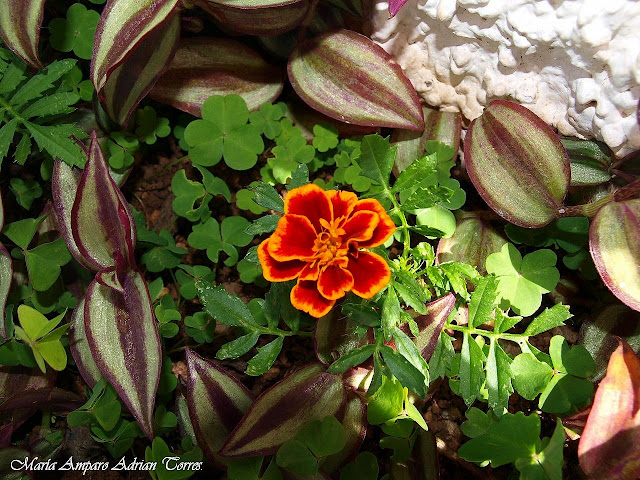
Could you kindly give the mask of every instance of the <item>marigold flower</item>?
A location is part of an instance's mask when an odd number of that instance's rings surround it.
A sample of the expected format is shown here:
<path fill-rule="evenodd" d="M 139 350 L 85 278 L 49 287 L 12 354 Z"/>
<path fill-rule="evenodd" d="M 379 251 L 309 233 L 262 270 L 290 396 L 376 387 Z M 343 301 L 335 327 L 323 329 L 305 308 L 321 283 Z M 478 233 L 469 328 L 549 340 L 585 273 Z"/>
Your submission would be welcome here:
<path fill-rule="evenodd" d="M 359 200 L 354 193 L 343 191 L 325 191 L 315 184 L 309 184 L 290 191 L 285 200 L 285 214 L 280 220 L 274 233 L 258 247 L 258 254 L 265 279 L 274 282 L 299 279 L 291 292 L 291 301 L 294 307 L 318 318 L 328 313 L 338 299 L 350 291 L 363 298 L 371 298 L 390 282 L 390 270 L 385 260 L 376 254 L 363 250 L 383 244 L 395 232 L 395 225 L 380 203 L 373 199 Z"/>

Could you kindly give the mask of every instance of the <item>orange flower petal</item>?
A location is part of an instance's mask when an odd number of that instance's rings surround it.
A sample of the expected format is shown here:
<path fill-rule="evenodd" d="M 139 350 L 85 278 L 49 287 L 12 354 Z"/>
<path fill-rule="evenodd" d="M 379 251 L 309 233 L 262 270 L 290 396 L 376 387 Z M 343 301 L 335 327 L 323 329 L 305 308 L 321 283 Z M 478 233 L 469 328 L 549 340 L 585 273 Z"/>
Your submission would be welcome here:
<path fill-rule="evenodd" d="M 349 260 L 348 269 L 354 277 L 354 284 L 351 291 L 361 297 L 366 299 L 371 298 L 388 284 L 391 278 L 390 270 L 388 265 L 384 259 L 378 255 L 370 252 L 358 251 L 357 255 L 349 255 Z"/>
<path fill-rule="evenodd" d="M 324 297 L 330 300 L 336 300 L 343 297 L 347 291 L 350 291 L 354 284 L 354 277 L 350 272 L 334 264 L 329 266 L 319 274 L 317 285 L 319 293 Z"/>
<path fill-rule="evenodd" d="M 319 292 L 317 288 L 316 282 L 299 280 L 297 284 L 292 289 L 290 297 L 292 305 L 297 309 L 308 313 L 315 318 L 319 318 L 327 314 L 335 304 L 335 300 L 329 300 L 323 297 Z"/>
<path fill-rule="evenodd" d="M 358 242 L 370 240 L 379 222 L 379 217 L 377 213 L 369 211 L 360 211 L 353 214 L 342 227 L 345 232 L 342 238 L 343 245 L 349 241 L 356 241 Z"/>
<path fill-rule="evenodd" d="M 328 221 L 332 220 L 332 205 L 322 188 L 314 184 L 307 185 L 293 189 L 288 193 L 285 199 L 285 214 L 301 215 L 309 219 L 316 232 L 321 232 L 322 228 L 319 220 L 324 219 Z"/>
<path fill-rule="evenodd" d="M 364 248 L 372 248 L 383 244 L 396 230 L 396 226 L 383 207 L 380 202 L 374 199 L 366 199 L 358 202 L 354 210 L 355 212 L 362 211 L 362 210 L 375 212 L 379 217 L 379 222 L 372 236 L 369 240 L 359 243 L 359 247 Z"/>
<path fill-rule="evenodd" d="M 263 269 L 263 276 L 267 281 L 276 282 L 291 280 L 297 277 L 304 268 L 306 263 L 299 260 L 294 260 L 282 262 L 275 260 L 270 254 L 267 247 L 269 239 L 262 242 L 258 248 L 258 257 Z"/>
<path fill-rule="evenodd" d="M 310 280 L 317 281 L 319 274 L 319 266 L 317 262 L 313 262 L 311 263 L 307 263 L 302 271 L 299 276 L 300 280 Z"/>
<path fill-rule="evenodd" d="M 358 201 L 356 194 L 346 191 L 332 190 L 324 192 L 332 204 L 333 210 L 333 220 L 337 219 L 341 217 L 348 217 L 354 209 Z"/>
<path fill-rule="evenodd" d="M 285 215 L 279 222 L 275 231 L 269 239 L 268 248 L 269 252 L 274 259 L 279 261 L 300 260 L 309 260 L 313 258 L 315 251 L 314 247 L 317 235 L 309 219 L 299 215 Z"/>

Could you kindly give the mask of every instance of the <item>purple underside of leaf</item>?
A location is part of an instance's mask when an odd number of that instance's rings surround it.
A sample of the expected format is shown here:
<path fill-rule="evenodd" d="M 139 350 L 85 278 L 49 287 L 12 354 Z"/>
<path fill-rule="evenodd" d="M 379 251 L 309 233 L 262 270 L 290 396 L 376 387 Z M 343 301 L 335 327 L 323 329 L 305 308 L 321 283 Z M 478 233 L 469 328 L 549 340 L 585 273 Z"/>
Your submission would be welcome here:
<path fill-rule="evenodd" d="M 0 35 L 7 46 L 27 63 L 36 68 L 43 68 L 38 53 L 38 47 L 40 32 L 43 16 L 44 4 L 46 0 L 4 0 L 0 5 Z"/>
<path fill-rule="evenodd" d="M 640 199 L 634 199 L 621 202 L 612 202 L 602 207 L 598 212 L 591 223 L 589 235 L 590 241 L 590 252 L 596 267 L 604 283 L 615 296 L 632 309 L 640 311 Z"/>
<path fill-rule="evenodd" d="M 389 9 L 390 17 L 391 17 L 395 16 L 402 7 L 407 1 L 408 0 L 390 0 L 389 5 Z"/>
<path fill-rule="evenodd" d="M 297 94 L 312 108 L 340 121 L 360 125 L 401 128 L 421 131 L 425 128 L 422 109 L 415 89 L 391 56 L 367 37 L 348 30 L 335 30 L 312 38 L 297 47 L 291 54 L 288 65 L 289 79 Z"/>
<path fill-rule="evenodd" d="M 97 92 L 109 116 L 115 121 L 126 128 L 130 118 L 139 103 L 151 90 L 156 82 L 169 65 L 178 45 L 180 30 L 180 22 L 178 14 L 172 14 L 152 31 L 131 50 L 125 59 L 118 67 L 111 71 L 102 89 Z"/>
<path fill-rule="evenodd" d="M 161 370 L 162 356 L 160 340 L 146 284 L 141 274 L 136 271 L 129 271 L 122 277 L 123 294 L 101 285 L 95 280 L 90 284 L 85 297 L 85 309 L 84 313 L 85 329 L 90 350 L 96 365 L 104 377 L 116 390 L 120 397 L 139 423 L 143 431 L 149 438 L 153 438 L 153 408 Z"/>
<path fill-rule="evenodd" d="M 424 359 L 428 361 L 433 353 L 446 319 L 451 312 L 455 303 L 455 295 L 450 293 L 439 299 L 427 304 L 427 314 L 417 316 L 414 319 L 418 326 L 420 333 L 414 340 Z"/>
<path fill-rule="evenodd" d="M 474 120 L 469 127 L 464 143 L 464 156 L 470 179 L 486 203 L 497 213 L 510 222 L 523 227 L 540 227 L 546 225 L 556 217 L 566 195 L 570 181 L 570 167 L 568 155 L 555 132 L 530 110 L 512 102 L 495 100 L 485 110 L 482 116 Z"/>
<path fill-rule="evenodd" d="M 274 454 L 282 443 L 294 437 L 301 428 L 309 422 L 330 415 L 338 415 L 343 410 L 346 399 L 346 392 L 339 376 L 326 373 L 324 367 L 318 364 L 312 364 L 298 370 L 266 391 L 255 401 L 237 426 L 231 433 L 220 451 L 220 455 L 226 457 L 242 457 Z"/>
<path fill-rule="evenodd" d="M 71 320 L 72 326 L 69 333 L 69 348 L 80 374 L 89 387 L 93 388 L 100 379 L 102 375 L 93 358 L 88 342 L 85 331 L 84 318 L 84 309 L 85 301 L 83 297 L 78 303 L 72 314 Z"/>
<path fill-rule="evenodd" d="M 5 315 L 5 307 L 12 281 L 13 273 L 13 267 L 11 257 L 9 253 L 4 246 L 0 242 L 0 337 L 7 339 L 5 321 L 4 323 Z"/>
<path fill-rule="evenodd" d="M 135 225 L 130 208 L 109 173 L 108 167 L 94 131 L 92 135 L 89 158 L 79 182 L 75 200 L 71 210 L 71 232 L 79 253 L 87 262 L 92 264 L 95 271 L 117 266 L 124 261 L 127 266 L 135 266 L 133 251 L 135 244 Z"/>
<path fill-rule="evenodd" d="M 48 386 L 40 388 L 23 390 L 6 399 L 0 406 L 0 411 L 7 411 L 18 410 L 26 408 L 31 409 L 37 409 L 59 413 L 67 413 L 78 408 L 84 403 L 80 397 L 74 393 L 63 389 Z"/>
<path fill-rule="evenodd" d="M 219 466 L 224 465 L 224 461 L 217 454 L 229 434 L 237 425 L 255 398 L 238 380 L 212 362 L 204 359 L 187 348 L 186 354 L 188 373 L 188 378 L 186 388 L 186 396 L 190 419 L 198 442 L 206 456 L 211 462 Z"/>
<path fill-rule="evenodd" d="M 42 373 L 38 368 L 14 367 L 0 367 L 0 399 L 5 399 L 12 395 L 16 392 L 42 388 L 53 386 L 55 378 L 55 373 L 50 369 L 47 374 Z"/>
<path fill-rule="evenodd" d="M 250 8 L 215 2 L 202 1 L 198 4 L 208 13 L 219 21 L 224 26 L 237 32 L 257 36 L 276 36 L 287 32 L 299 26 L 306 17 L 310 4 L 309 0 L 298 0 L 268 7 Z"/>
<path fill-rule="evenodd" d="M 262 59 L 259 54 L 241 43 L 234 40 L 221 38 L 189 38 L 181 41 L 178 49 L 171 63 L 148 95 L 155 100 L 167 104 L 196 116 L 200 116 L 202 104 L 210 95 L 238 94 L 244 98 L 250 111 L 257 110 L 263 103 L 274 101 L 279 95 L 283 87 L 282 72 Z"/>
<path fill-rule="evenodd" d="M 144 38 L 152 32 L 170 16 L 175 13 L 179 0 L 155 0 L 146 4 L 139 2 L 132 2 L 128 0 L 110 0 L 106 5 L 102 13 L 96 29 L 90 76 L 97 92 L 102 90 L 113 70 L 119 67 Z"/>

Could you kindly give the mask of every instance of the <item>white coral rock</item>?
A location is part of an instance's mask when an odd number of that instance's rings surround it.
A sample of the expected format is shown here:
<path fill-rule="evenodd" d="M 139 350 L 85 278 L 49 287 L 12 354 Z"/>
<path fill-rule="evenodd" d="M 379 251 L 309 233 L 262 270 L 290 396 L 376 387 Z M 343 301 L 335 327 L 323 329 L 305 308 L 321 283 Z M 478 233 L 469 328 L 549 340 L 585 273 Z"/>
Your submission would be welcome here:
<path fill-rule="evenodd" d="M 372 21 L 371 38 L 396 58 L 426 104 L 450 111 L 460 110 L 467 119 L 477 118 L 492 99 L 508 99 L 526 106 L 564 135 L 592 138 L 604 141 L 619 157 L 640 148 L 640 134 L 636 114 L 640 93 L 640 0 L 428 0 L 409 0 L 395 18 L 389 19 L 387 2 L 378 2 Z"/>

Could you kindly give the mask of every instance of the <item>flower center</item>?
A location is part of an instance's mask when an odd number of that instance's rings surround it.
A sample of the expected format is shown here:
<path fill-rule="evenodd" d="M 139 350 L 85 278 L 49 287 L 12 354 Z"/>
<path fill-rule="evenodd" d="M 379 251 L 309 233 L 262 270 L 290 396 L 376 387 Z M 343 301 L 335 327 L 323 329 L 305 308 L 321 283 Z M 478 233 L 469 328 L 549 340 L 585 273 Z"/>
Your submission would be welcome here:
<path fill-rule="evenodd" d="M 340 217 L 330 222 L 324 219 L 319 219 L 323 230 L 318 235 L 313 248 L 316 250 L 315 261 L 320 266 L 331 264 L 338 261 L 342 267 L 346 267 L 347 260 L 348 246 L 342 242 L 342 237 L 346 234 L 345 230 L 341 227 L 344 222 L 344 217 Z"/>

